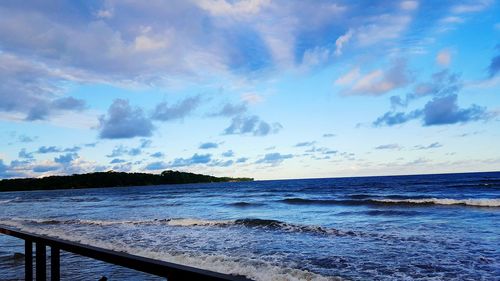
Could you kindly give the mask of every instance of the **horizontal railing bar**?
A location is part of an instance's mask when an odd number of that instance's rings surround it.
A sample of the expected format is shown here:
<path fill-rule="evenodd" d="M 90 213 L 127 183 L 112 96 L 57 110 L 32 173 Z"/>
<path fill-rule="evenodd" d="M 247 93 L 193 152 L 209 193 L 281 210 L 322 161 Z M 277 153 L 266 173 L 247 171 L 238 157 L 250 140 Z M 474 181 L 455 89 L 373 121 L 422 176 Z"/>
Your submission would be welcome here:
<path fill-rule="evenodd" d="M 170 280 L 217 280 L 240 281 L 248 281 L 251 279 L 241 276 L 235 276 L 196 268 L 177 264 L 138 256 L 126 253 L 118 252 L 97 247 L 40 235 L 13 229 L 8 227 L 0 226 L 0 233 L 37 243 L 57 248 L 64 251 L 88 257 L 143 272 L 167 278 Z"/>

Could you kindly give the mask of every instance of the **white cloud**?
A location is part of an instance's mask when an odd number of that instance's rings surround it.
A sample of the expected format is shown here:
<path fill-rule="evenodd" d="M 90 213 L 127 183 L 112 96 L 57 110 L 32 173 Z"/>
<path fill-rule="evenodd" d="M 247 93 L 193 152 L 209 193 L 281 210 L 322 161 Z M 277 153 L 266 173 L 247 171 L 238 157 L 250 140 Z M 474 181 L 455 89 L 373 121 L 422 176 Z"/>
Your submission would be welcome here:
<path fill-rule="evenodd" d="M 386 14 L 375 17 L 373 17 L 368 24 L 365 25 L 356 30 L 356 37 L 358 42 L 361 46 L 365 46 L 370 45 L 381 42 L 391 39 L 395 39 L 401 36 L 411 22 L 412 18 L 407 15 L 393 15 Z"/>
<path fill-rule="evenodd" d="M 341 77 L 344 79 L 339 81 L 342 82 L 352 81 L 354 83 L 342 91 L 343 95 L 369 95 L 376 96 L 384 94 L 398 88 L 406 86 L 409 82 L 409 76 L 405 60 L 395 60 L 388 70 L 376 69 L 356 79 L 352 79 L 352 77 L 356 77 L 356 72 L 351 71 L 347 77 Z"/>
<path fill-rule="evenodd" d="M 349 29 L 345 34 L 338 37 L 336 41 L 335 42 L 336 49 L 335 50 L 335 54 L 337 55 L 341 55 L 342 53 L 343 46 L 348 43 L 351 38 L 353 34 L 353 33 L 352 29 Z"/>
<path fill-rule="evenodd" d="M 250 104 L 255 104 L 260 103 L 264 101 L 264 97 L 256 93 L 246 93 L 242 95 L 241 98 L 244 102 L 246 102 Z"/>
<path fill-rule="evenodd" d="M 446 50 L 441 50 L 436 56 L 436 62 L 441 66 L 446 67 L 450 65 L 452 58 L 451 52 L 450 51 L 445 49 Z"/>
<path fill-rule="evenodd" d="M 215 15 L 223 15 L 240 16 L 248 14 L 257 14 L 260 10 L 271 2 L 270 0 L 247 0 L 232 2 L 224 0 L 199 0 L 195 2 L 203 9 L 206 10 Z"/>
<path fill-rule="evenodd" d="M 468 1 L 470 2 L 467 4 L 460 4 L 453 7 L 452 7 L 451 11 L 458 14 L 471 13 L 478 12 L 482 11 L 490 6 L 493 2 L 494 1 L 488 0 L 476 0 L 472 1 Z"/>
<path fill-rule="evenodd" d="M 443 23 L 463 23 L 464 21 L 464 19 L 460 17 L 454 16 L 449 16 L 444 18 L 440 21 Z"/>
<path fill-rule="evenodd" d="M 359 78 L 360 74 L 360 68 L 358 67 L 353 68 L 353 69 L 336 79 L 334 83 L 337 85 L 346 85 L 350 84 L 355 80 Z"/>
<path fill-rule="evenodd" d="M 103 19 L 109 19 L 113 17 L 113 11 L 104 9 L 97 11 L 95 15 L 96 15 L 96 17 Z"/>
<path fill-rule="evenodd" d="M 419 2 L 417 1 L 404 1 L 400 3 L 400 5 L 401 9 L 406 10 L 414 10 L 418 8 L 419 6 Z"/>

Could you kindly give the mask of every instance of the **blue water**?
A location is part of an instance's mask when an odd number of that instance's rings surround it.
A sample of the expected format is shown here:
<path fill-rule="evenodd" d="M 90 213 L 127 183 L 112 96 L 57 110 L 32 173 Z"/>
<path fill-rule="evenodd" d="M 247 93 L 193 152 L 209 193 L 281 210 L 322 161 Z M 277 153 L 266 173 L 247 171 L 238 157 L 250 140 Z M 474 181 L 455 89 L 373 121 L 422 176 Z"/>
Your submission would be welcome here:
<path fill-rule="evenodd" d="M 232 274 L 242 274 L 258 280 L 499 280 L 500 272 L 500 173 L 475 173 L 468 174 L 293 180 L 158 186 L 98 189 L 0 193 L 0 224 L 83 243 Z M 113 280 L 161 280 L 151 276 L 64 253 L 62 260 L 62 277 L 66 280 L 95 280 L 103 274 Z M 22 280 L 23 260 L 14 258 L 14 252 L 23 252 L 22 241 L 1 235 L 0 240 L 0 280 Z"/>

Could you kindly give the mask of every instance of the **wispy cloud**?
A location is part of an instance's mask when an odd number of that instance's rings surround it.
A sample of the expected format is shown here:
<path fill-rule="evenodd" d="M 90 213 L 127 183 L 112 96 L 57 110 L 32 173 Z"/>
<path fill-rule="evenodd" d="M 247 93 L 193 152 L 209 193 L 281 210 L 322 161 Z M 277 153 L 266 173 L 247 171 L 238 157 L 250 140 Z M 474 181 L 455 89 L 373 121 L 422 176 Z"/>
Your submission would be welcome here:
<path fill-rule="evenodd" d="M 264 157 L 263 157 L 259 159 L 254 163 L 259 164 L 268 164 L 274 166 L 281 164 L 284 160 L 288 159 L 293 158 L 293 155 L 291 154 L 271 153 L 267 153 L 269 154 L 265 154 Z"/>
<path fill-rule="evenodd" d="M 435 142 L 428 145 L 418 145 L 414 146 L 414 149 L 419 150 L 423 150 L 439 148 L 443 146 L 442 144 L 438 142 Z"/>
<path fill-rule="evenodd" d="M 224 130 L 224 134 L 228 135 L 235 134 L 250 134 L 256 136 L 265 136 L 270 134 L 279 132 L 282 128 L 281 124 L 275 123 L 270 124 L 266 122 L 261 120 L 258 116 L 254 115 L 250 116 L 238 116 L 233 118 L 229 127 Z"/>
<path fill-rule="evenodd" d="M 200 105 L 202 100 L 201 96 L 196 96 L 192 97 L 189 97 L 181 101 L 174 105 L 170 106 L 165 102 L 159 103 L 155 108 L 152 117 L 154 120 L 163 121 L 168 121 L 178 119 L 182 119 L 190 114 Z"/>
<path fill-rule="evenodd" d="M 400 145 L 396 144 L 383 144 L 385 145 L 380 145 L 375 147 L 374 149 L 379 150 L 398 150 L 402 148 Z"/>

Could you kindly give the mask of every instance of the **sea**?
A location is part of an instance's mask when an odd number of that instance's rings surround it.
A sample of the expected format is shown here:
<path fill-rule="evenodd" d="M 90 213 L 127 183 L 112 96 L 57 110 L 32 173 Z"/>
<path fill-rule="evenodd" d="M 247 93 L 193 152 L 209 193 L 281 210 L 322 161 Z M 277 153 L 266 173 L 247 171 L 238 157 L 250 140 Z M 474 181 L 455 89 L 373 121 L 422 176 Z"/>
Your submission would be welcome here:
<path fill-rule="evenodd" d="M 308 179 L 128 187 L 0 193 L 0 224 L 26 231 L 147 257 L 201 268 L 224 273 L 241 275 L 257 280 L 500 280 L 500 172 L 486 173 Z M 63 252 L 61 256 L 61 280 L 98 280 L 102 275 L 111 280 L 165 280 L 158 277 Z M 24 259 L 18 254 L 24 251 L 22 240 L 0 234 L 0 280 L 23 280 Z"/>

